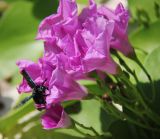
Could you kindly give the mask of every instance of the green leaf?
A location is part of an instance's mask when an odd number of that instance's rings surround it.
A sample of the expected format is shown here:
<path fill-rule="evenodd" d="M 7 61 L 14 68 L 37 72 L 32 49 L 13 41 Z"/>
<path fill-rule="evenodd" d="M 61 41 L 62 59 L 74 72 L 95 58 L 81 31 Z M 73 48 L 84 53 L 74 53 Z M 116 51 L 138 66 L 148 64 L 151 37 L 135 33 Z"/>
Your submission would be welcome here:
<path fill-rule="evenodd" d="M 125 62 L 130 68 L 132 71 L 135 71 L 136 75 L 139 75 L 141 71 L 141 69 L 137 63 L 131 59 L 128 58 L 121 54 L 121 56 Z M 138 58 L 141 62 L 142 63 L 144 63 L 145 59 L 147 55 L 146 53 L 140 50 L 136 49 L 135 50 L 136 54 Z M 132 75 L 130 77 L 132 78 L 130 78 L 133 83 L 136 83 L 135 80 Z M 120 66 L 122 67 L 121 64 Z"/>
<path fill-rule="evenodd" d="M 77 0 L 77 3 L 82 4 L 88 4 L 88 0 Z"/>
<path fill-rule="evenodd" d="M 77 0 L 75 1 L 79 4 L 85 4 L 86 7 L 89 3 L 89 0 Z M 95 0 L 96 3 L 99 3 L 100 0 Z"/>
<path fill-rule="evenodd" d="M 80 134 L 75 131 L 76 130 L 70 129 L 64 129 L 50 130 L 46 131 L 48 130 L 43 130 L 41 126 L 42 125 L 38 125 L 32 128 L 27 132 L 22 134 L 22 138 L 25 139 L 29 139 L 27 138 L 34 139 L 45 139 L 43 138 L 52 139 L 87 139 L 87 138 Z"/>
<path fill-rule="evenodd" d="M 12 2 L 21 1 L 19 0 L 5 0 L 4 1 L 8 2 Z"/>
<path fill-rule="evenodd" d="M 48 16 L 54 13 L 56 13 L 58 5 L 59 5 L 59 1 L 57 0 L 44 0 L 46 1 L 42 0 L 34 0 L 33 13 L 36 18 L 43 19 Z"/>
<path fill-rule="evenodd" d="M 128 124 L 125 120 L 125 122 L 123 121 L 116 121 L 110 126 L 109 130 L 112 134 L 113 135 L 113 139 L 138 139 L 139 137 L 133 126 Z"/>
<path fill-rule="evenodd" d="M 101 95 L 105 93 L 105 91 L 98 86 L 96 81 L 90 80 L 82 80 L 78 82 L 80 83 L 80 84 L 85 86 L 89 91 L 89 93 L 96 95 Z"/>
<path fill-rule="evenodd" d="M 151 76 L 154 81 L 156 81 L 160 80 L 160 47 L 157 48 L 148 55 L 145 61 L 144 65 L 147 70 Z M 144 81 L 148 81 L 145 75 L 144 76 L 144 72 L 143 74 L 142 71 L 140 75 L 143 80 Z"/>
<path fill-rule="evenodd" d="M 144 10 L 148 14 L 151 21 L 152 22 L 156 21 L 157 19 L 155 9 L 154 5 L 155 7 L 155 2 L 158 2 L 160 5 L 160 1 L 159 3 L 158 0 L 128 0 L 129 6 L 129 8 L 133 17 L 136 18 L 137 16 L 137 10 Z"/>
<path fill-rule="evenodd" d="M 41 43 L 36 43 L 34 39 L 35 38 L 39 22 L 33 15 L 32 12 L 33 5 L 31 2 L 27 1 L 19 1 L 10 5 L 10 6 L 4 14 L 1 20 L 0 21 L 0 31 L 1 29 L 0 38 L 0 49 L 1 53 L 0 58 L 0 65 L 1 69 L 0 73 L 0 77 L 3 78 L 6 76 L 11 75 L 15 72 L 17 68 L 15 64 L 15 62 L 19 59 L 30 59 L 37 58 L 43 48 L 41 47 Z"/>
<path fill-rule="evenodd" d="M 29 39 L 35 40 L 34 39 L 34 38 L 36 31 L 35 29 L 39 23 L 39 21 L 33 17 L 32 12 L 33 5 L 31 2 L 21 1 L 20 2 L 16 2 L 10 5 L 10 6 L 6 12 L 4 14 L 1 21 L 0 22 L 0 30 L 1 28 L 0 40 L 4 42 L 10 42 L 5 40 L 9 38 L 13 41 L 14 39 L 15 41 L 13 42 L 18 44 L 22 42 L 16 42 L 15 38 L 22 37 L 26 40 L 28 40 L 28 37 L 30 37 Z M 24 38 L 25 37 L 23 36 L 27 36 L 27 37 Z M 11 47 L 15 47 L 13 46 L 11 45 Z M 35 34 L 32 34 L 33 33 Z M 31 34 L 33 35 L 30 35 Z"/>
<path fill-rule="evenodd" d="M 84 100 L 82 101 L 81 102 L 81 108 L 79 113 L 75 114 L 71 114 L 71 117 L 80 123 L 88 127 L 92 126 L 95 130 L 101 134 L 103 134 L 103 132 L 106 132 L 111 124 L 113 124 L 111 123 L 117 119 L 114 119 L 114 117 L 112 117 L 102 110 L 101 105 L 97 100 Z M 72 109 L 73 111 L 75 110 L 73 109 Z M 93 111 L 92 109 L 93 107 Z"/>
<path fill-rule="evenodd" d="M 27 104 L 20 108 L 11 112 L 6 116 L 1 118 L 0 121 L 1 125 L 0 123 L 0 132 L 4 134 L 6 134 L 18 123 L 18 119 L 19 120 L 24 116 L 34 110 L 33 103 L 32 101 L 28 102 Z"/>
<path fill-rule="evenodd" d="M 159 94 L 160 90 L 160 47 L 159 47 L 155 49 L 146 57 L 145 61 L 144 66 L 151 76 L 152 80 L 153 78 L 155 89 L 155 99 L 150 105 L 151 108 L 154 112 L 159 114 L 160 116 L 160 111 L 159 107 L 160 103 L 160 92 Z M 139 75 L 140 78 L 142 82 L 141 86 L 143 87 L 144 91 L 144 95 L 147 95 L 150 99 L 152 94 L 152 89 L 151 85 L 148 80 L 145 74 L 141 71 Z"/>
<path fill-rule="evenodd" d="M 149 53 L 156 48 L 160 46 L 159 31 L 160 33 L 160 20 L 156 21 L 156 22 L 151 24 L 148 28 L 142 28 L 138 30 L 138 31 L 134 33 L 130 36 L 130 40 L 133 46 L 140 49 L 144 50 L 144 51 Z"/>

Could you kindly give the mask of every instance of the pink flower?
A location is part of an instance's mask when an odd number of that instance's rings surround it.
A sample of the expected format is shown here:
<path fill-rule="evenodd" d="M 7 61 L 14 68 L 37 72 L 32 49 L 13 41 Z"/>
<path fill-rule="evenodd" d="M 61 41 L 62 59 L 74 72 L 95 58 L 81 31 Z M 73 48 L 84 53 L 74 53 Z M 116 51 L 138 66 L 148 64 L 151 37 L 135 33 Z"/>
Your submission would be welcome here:
<path fill-rule="evenodd" d="M 40 65 L 35 63 L 31 61 L 23 60 L 21 60 L 16 63 L 20 70 L 20 73 L 24 68 L 36 83 L 40 83 L 41 82 L 40 75 L 41 72 Z M 19 93 L 26 92 L 31 92 L 32 89 L 30 88 L 26 80 L 23 78 L 22 82 L 17 89 Z"/>
<path fill-rule="evenodd" d="M 86 96 L 87 94 L 85 88 L 80 85 L 79 85 L 73 77 L 73 76 L 67 73 L 67 72 L 60 68 L 60 65 L 52 65 L 53 63 L 46 61 L 45 57 L 40 59 L 39 60 L 38 64 L 33 62 L 22 60 L 16 63 L 19 66 L 20 70 L 25 69 L 36 84 L 40 85 L 41 84 L 46 80 L 45 84 L 44 85 L 49 88 L 47 94 L 51 94 L 49 95 L 47 95 L 46 100 L 47 104 L 58 103 L 69 100 L 79 100 Z M 27 83 L 25 79 L 23 79 L 23 80 L 19 87 L 18 86 L 18 90 L 20 93 L 25 92 L 31 92 L 31 89 Z"/>
<path fill-rule="evenodd" d="M 42 124 L 45 130 L 46 129 L 59 128 L 63 128 L 67 127 L 71 125 L 71 121 L 69 117 L 64 111 L 60 103 L 70 100 L 79 100 L 86 96 L 87 94 L 85 88 L 78 84 L 72 75 L 69 74 L 61 68 L 61 66 L 58 62 L 55 57 L 44 57 L 40 59 L 39 59 L 38 63 L 30 62 L 32 61 L 23 60 L 16 62 L 20 69 L 20 72 L 25 69 L 25 70 L 37 85 L 38 85 L 42 84 L 46 79 L 46 81 L 44 85 L 49 89 L 44 93 L 46 94 L 45 98 L 46 104 L 35 104 L 36 109 L 44 109 L 45 107 L 45 113 L 42 117 Z M 32 90 L 24 78 L 22 82 L 18 88 L 19 93 L 26 92 L 31 92 Z"/>
<path fill-rule="evenodd" d="M 47 96 L 46 100 L 48 104 L 55 103 L 57 103 L 69 100 L 79 100 L 86 96 L 87 94 L 85 88 L 81 86 L 68 74 L 64 71 L 57 67 L 53 72 L 49 84 L 50 95 L 48 96 Z"/>
<path fill-rule="evenodd" d="M 97 11 L 97 7 L 94 0 L 89 0 L 89 7 L 84 8 L 79 16 L 77 14 L 77 6 L 75 0 L 61 0 L 60 3 L 57 14 L 54 14 L 44 19 L 40 25 L 38 34 L 37 38 L 45 41 L 45 53 L 49 54 L 61 55 L 63 58 L 60 58 L 67 72 L 79 74 L 80 73 L 87 73 L 94 70 L 99 70 L 107 72 L 113 74 L 117 74 L 119 71 L 119 67 L 112 59 L 110 55 L 110 49 L 113 44 L 112 40 L 113 40 L 114 36 L 115 24 L 116 24 L 114 19 L 107 19 Z M 68 63 L 63 62 L 64 58 Z M 65 13 L 63 9 L 66 9 Z"/>
<path fill-rule="evenodd" d="M 134 50 L 129 42 L 127 34 L 127 30 L 129 18 L 129 14 L 128 10 L 125 10 L 122 4 L 119 4 L 114 11 L 111 10 L 106 7 L 103 6 L 98 9 L 98 13 L 101 15 L 103 15 L 106 19 L 110 20 L 114 20 L 115 24 L 112 38 L 111 43 L 111 48 L 112 48 L 116 49 L 120 51 L 125 55 L 131 57 L 134 55 Z"/>
<path fill-rule="evenodd" d="M 77 80 L 86 78 L 87 74 L 95 70 L 100 73 L 104 73 L 105 72 L 113 74 L 118 74 L 120 69 L 118 64 L 113 61 L 109 50 L 114 49 L 121 51 L 124 55 L 128 56 L 132 56 L 134 53 L 134 51 L 130 44 L 128 40 L 127 33 L 127 28 L 129 17 L 128 11 L 124 9 L 121 4 L 118 5 L 115 11 L 113 11 L 105 7 L 98 8 L 94 0 L 89 0 L 89 6 L 83 9 L 80 15 L 78 15 L 77 5 L 75 0 L 60 0 L 60 2 L 57 13 L 45 18 L 41 23 L 39 27 L 38 32 L 37 39 L 44 40 L 44 52 L 43 57 L 39 59 L 37 63 L 29 61 L 23 60 L 16 62 L 21 72 L 24 68 L 36 84 L 39 85 L 46 81 L 44 85 L 47 87 L 45 101 L 46 99 L 46 104 L 44 104 L 46 109 L 46 113 L 42 117 L 42 124 L 45 129 L 57 128 L 61 128 L 70 126 L 71 121 L 65 112 L 60 104 L 65 101 L 72 100 L 79 100 L 86 96 L 87 92 L 85 88 L 78 83 L 77 84 Z M 19 93 L 32 91 L 24 78 L 22 82 L 17 89 Z"/>
<path fill-rule="evenodd" d="M 62 38 L 64 37 L 66 33 L 73 34 L 76 30 L 78 25 L 78 21 L 76 16 L 77 14 L 77 6 L 75 0 L 60 0 L 59 8 L 58 9 L 57 14 L 54 14 L 44 19 L 41 23 L 39 27 L 39 32 L 37 38 L 37 39 L 41 39 L 45 40 L 45 41 L 54 39 L 55 38 L 57 39 Z"/>
<path fill-rule="evenodd" d="M 90 17 L 91 17 L 96 14 L 97 14 L 97 6 L 95 2 L 93 1 L 95 0 L 88 0 L 89 2 L 89 7 L 86 7 L 84 8 L 79 16 L 79 21 L 81 25 L 85 22 L 85 20 L 89 18 Z"/>
<path fill-rule="evenodd" d="M 110 42 L 112 35 L 111 37 L 114 27 L 114 22 L 112 21 L 108 21 L 104 18 L 101 16 L 95 16 L 88 18 L 83 24 L 83 30 L 78 31 L 76 35 L 75 34 L 77 42 L 77 43 L 82 50 L 81 53 L 82 64 L 84 72 L 89 72 L 95 70 L 99 70 L 114 74 L 118 73 L 119 66 L 113 61 L 110 55 Z"/>
<path fill-rule="evenodd" d="M 67 114 L 65 112 L 63 108 L 63 107 L 58 104 L 54 105 L 52 105 L 48 108 L 47 108 L 45 113 L 42 117 L 42 125 L 44 129 L 62 128 L 64 128 L 68 127 L 72 124 L 71 120 Z"/>

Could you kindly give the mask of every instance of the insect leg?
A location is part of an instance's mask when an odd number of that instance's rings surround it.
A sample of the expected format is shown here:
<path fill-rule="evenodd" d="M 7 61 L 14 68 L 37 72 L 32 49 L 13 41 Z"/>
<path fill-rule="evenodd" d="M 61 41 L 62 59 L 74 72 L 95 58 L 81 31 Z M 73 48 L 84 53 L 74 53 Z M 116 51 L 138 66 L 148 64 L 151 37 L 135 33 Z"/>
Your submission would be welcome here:
<path fill-rule="evenodd" d="M 17 105 L 13 108 L 16 109 L 20 107 L 30 100 L 31 99 L 32 99 L 34 95 L 32 93 L 32 95 L 25 98 Z"/>
<path fill-rule="evenodd" d="M 36 87 L 36 85 L 32 79 L 26 71 L 26 70 L 23 69 L 21 72 L 23 76 L 26 80 L 28 84 L 32 89 Z"/>

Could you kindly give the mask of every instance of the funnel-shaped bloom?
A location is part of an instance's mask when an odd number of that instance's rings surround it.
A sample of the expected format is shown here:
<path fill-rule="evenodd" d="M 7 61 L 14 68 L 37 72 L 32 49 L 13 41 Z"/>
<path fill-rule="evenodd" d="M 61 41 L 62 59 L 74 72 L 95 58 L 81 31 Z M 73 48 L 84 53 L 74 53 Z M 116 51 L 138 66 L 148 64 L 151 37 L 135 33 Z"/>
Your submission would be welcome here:
<path fill-rule="evenodd" d="M 86 90 L 75 81 L 72 77 L 64 71 L 57 67 L 53 72 L 49 84 L 50 95 L 46 98 L 48 104 L 62 102 L 62 101 L 73 100 L 79 100 L 86 96 Z"/>
<path fill-rule="evenodd" d="M 29 74 L 30 78 L 34 81 L 36 85 L 40 85 L 42 84 L 47 88 L 45 92 L 44 97 L 46 103 L 42 105 L 40 104 L 34 104 L 37 109 L 42 109 L 46 108 L 45 113 L 42 117 L 42 124 L 45 129 L 60 128 L 68 127 L 71 123 L 71 121 L 67 114 L 65 113 L 63 109 L 59 104 L 65 101 L 70 100 L 79 100 L 86 96 L 87 94 L 85 88 L 78 84 L 72 75 L 69 74 L 61 68 L 61 66 L 58 60 L 56 60 L 56 57 L 44 57 L 40 59 L 39 59 L 38 63 L 30 62 L 32 61 L 22 60 L 17 62 L 18 67 L 19 65 L 20 73 L 23 69 L 24 70 Z M 28 84 L 25 78 L 23 78 L 22 82 L 19 86 L 18 89 L 19 93 L 25 92 L 29 92 L 33 91 Z"/>
<path fill-rule="evenodd" d="M 42 118 L 42 125 L 44 129 L 62 128 L 65 128 L 70 126 L 71 125 L 71 121 L 69 117 L 65 112 L 63 108 L 63 107 L 58 104 L 54 105 L 52 105 L 47 108 L 45 113 L 42 117 L 41 120 Z"/>

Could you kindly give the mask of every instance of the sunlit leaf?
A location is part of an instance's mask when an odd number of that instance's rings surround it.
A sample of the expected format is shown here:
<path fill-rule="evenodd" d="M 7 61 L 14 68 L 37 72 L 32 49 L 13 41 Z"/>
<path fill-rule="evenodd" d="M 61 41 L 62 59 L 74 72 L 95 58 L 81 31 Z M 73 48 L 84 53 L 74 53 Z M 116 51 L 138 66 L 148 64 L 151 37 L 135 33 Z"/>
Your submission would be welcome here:
<path fill-rule="evenodd" d="M 147 57 L 144 64 L 145 67 L 151 76 L 153 80 L 157 81 L 160 80 L 160 73 L 159 75 L 160 71 L 160 47 L 157 48 L 150 53 Z M 141 71 L 141 77 L 144 81 L 148 81 L 145 75 L 144 76 L 144 72 L 143 75 Z"/>
<path fill-rule="evenodd" d="M 131 35 L 130 38 L 131 42 L 134 47 L 139 48 L 149 53 L 150 52 L 156 48 L 160 46 L 159 31 L 160 33 L 160 20 L 157 21 L 149 26 L 148 28 L 144 28 L 140 29 L 136 32 Z"/>
<path fill-rule="evenodd" d="M 133 60 L 122 55 L 121 56 L 125 62 L 130 68 L 132 71 L 135 71 L 136 75 L 139 75 L 141 71 L 141 69 L 139 65 L 134 61 Z M 136 54 L 138 58 L 141 62 L 142 63 L 144 63 L 145 59 L 147 56 L 148 55 L 144 52 L 140 50 L 136 49 L 135 50 Z M 130 78 L 133 83 L 135 83 L 135 80 L 131 74 Z M 121 64 L 120 66 L 124 69 Z"/>
<path fill-rule="evenodd" d="M 15 64 L 18 59 L 34 59 L 38 57 L 42 51 L 43 47 L 42 48 L 41 43 L 36 43 L 34 39 L 36 35 L 37 29 L 39 22 L 37 19 L 36 20 L 32 14 L 32 11 L 33 5 L 31 2 L 27 1 L 21 1 L 11 4 L 10 6 L 6 12 L 4 14 L 1 20 L 0 21 L 0 31 L 1 29 L 0 38 L 0 49 L 1 53 L 0 58 L 0 66 L 1 68 L 0 73 L 0 77 L 3 78 L 6 76 L 9 76 L 13 74 L 17 68 Z"/>
<path fill-rule="evenodd" d="M 72 129 L 63 129 L 53 130 L 55 129 L 47 131 L 42 129 L 41 125 L 38 125 L 34 127 L 29 130 L 28 132 L 24 133 L 23 132 L 22 138 L 25 139 L 29 139 L 27 138 L 34 139 L 44 139 L 44 137 L 48 139 L 88 139 L 86 138 L 85 137 L 74 130 Z"/>
<path fill-rule="evenodd" d="M 155 2 L 158 2 L 160 5 L 160 2 L 157 0 L 128 0 L 129 6 L 129 8 L 133 17 L 137 18 L 137 10 L 144 10 L 148 14 L 151 21 L 152 22 L 156 20 L 157 20 L 155 9 Z"/>
<path fill-rule="evenodd" d="M 17 110 L 15 110 L 8 115 L 6 116 L 8 117 L 2 117 L 0 120 L 0 132 L 5 134 L 17 124 L 19 119 L 20 119 L 24 116 L 30 112 L 34 110 L 33 103 L 34 102 L 30 102 L 28 103 L 24 106 L 20 108 Z"/>
<path fill-rule="evenodd" d="M 70 115 L 74 118 L 72 119 L 74 119 L 80 123 L 84 124 L 84 125 L 89 127 L 91 126 L 96 129 L 95 130 L 101 134 L 104 133 L 102 132 L 107 130 L 107 129 L 115 119 L 113 119 L 115 118 L 108 115 L 108 114 L 101 109 L 101 105 L 98 101 L 94 100 L 85 100 L 81 102 L 81 111 L 79 113 Z M 101 121 L 105 121 L 107 123 L 105 123 Z M 105 129 L 102 128 L 106 127 L 105 128 Z M 74 109 L 73 110 L 74 112 Z"/>
<path fill-rule="evenodd" d="M 159 75 L 160 71 L 160 47 L 159 47 L 155 49 L 146 57 L 145 61 L 144 66 L 149 73 L 154 82 L 155 90 L 156 91 L 155 94 L 155 98 L 152 104 L 151 105 L 152 110 L 156 113 L 160 114 L 160 108 L 159 110 L 160 100 L 159 102 L 160 98 L 160 73 Z M 145 95 L 147 94 L 149 94 L 147 95 L 151 97 L 152 91 L 152 87 L 147 78 L 145 74 L 141 71 L 139 75 L 140 78 L 142 82 L 142 84 L 144 91 Z"/>

